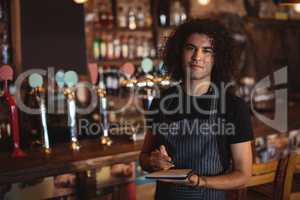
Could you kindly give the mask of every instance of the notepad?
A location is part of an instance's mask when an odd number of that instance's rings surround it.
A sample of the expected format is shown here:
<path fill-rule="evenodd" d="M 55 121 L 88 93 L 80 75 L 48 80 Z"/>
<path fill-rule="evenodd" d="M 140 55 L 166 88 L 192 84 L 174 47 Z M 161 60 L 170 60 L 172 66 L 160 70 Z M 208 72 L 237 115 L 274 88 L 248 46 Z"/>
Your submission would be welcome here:
<path fill-rule="evenodd" d="M 171 169 L 169 170 L 164 170 L 151 173 L 146 175 L 145 177 L 148 179 L 157 179 L 157 180 L 161 179 L 168 180 L 166 179 L 173 180 L 183 180 L 187 179 L 190 174 L 193 171 L 190 169 Z"/>

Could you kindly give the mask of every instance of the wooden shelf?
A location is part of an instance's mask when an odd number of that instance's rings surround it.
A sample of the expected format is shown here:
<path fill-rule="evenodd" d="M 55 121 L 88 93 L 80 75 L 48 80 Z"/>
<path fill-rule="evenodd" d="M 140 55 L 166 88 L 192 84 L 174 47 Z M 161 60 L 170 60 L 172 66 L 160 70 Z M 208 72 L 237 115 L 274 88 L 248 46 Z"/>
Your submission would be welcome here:
<path fill-rule="evenodd" d="M 141 64 L 141 63 L 143 59 L 144 58 L 136 58 L 134 59 L 116 59 L 106 60 L 94 61 L 94 62 L 99 64 L 100 65 L 116 65 L 120 66 L 125 63 L 129 62 L 135 65 L 137 65 Z M 151 58 L 155 64 L 158 64 L 160 60 L 161 59 L 155 58 Z"/>
<path fill-rule="evenodd" d="M 245 22 L 252 23 L 253 25 L 260 26 L 276 26 L 277 29 L 282 28 L 282 26 L 287 27 L 285 26 L 291 27 L 291 26 L 299 28 L 300 24 L 300 20 L 290 19 L 286 20 L 272 19 L 263 18 L 259 18 L 247 17 L 249 18 L 245 18 Z"/>
<path fill-rule="evenodd" d="M 107 28 L 99 27 L 95 27 L 95 30 L 101 32 L 135 32 L 133 33 L 140 32 L 151 32 L 152 30 L 152 28 L 150 27 L 139 28 L 133 29 L 119 27 Z"/>
<path fill-rule="evenodd" d="M 176 29 L 178 27 L 176 26 L 166 26 L 162 27 L 158 26 L 158 31 L 171 31 Z"/>

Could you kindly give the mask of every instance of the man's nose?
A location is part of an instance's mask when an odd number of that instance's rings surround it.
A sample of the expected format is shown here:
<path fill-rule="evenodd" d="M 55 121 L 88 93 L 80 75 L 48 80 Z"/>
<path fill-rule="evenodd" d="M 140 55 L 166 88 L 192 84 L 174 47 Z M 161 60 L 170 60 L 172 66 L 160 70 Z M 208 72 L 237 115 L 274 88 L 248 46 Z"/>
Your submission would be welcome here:
<path fill-rule="evenodd" d="M 202 50 L 200 49 L 198 49 L 194 51 L 192 58 L 194 60 L 200 60 L 204 58 L 204 55 Z"/>

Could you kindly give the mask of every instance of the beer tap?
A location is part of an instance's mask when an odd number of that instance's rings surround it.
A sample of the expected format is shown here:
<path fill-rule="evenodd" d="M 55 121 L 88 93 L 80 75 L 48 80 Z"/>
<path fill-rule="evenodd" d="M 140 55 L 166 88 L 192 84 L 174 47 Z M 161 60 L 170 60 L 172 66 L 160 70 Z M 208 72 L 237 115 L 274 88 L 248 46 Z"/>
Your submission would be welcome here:
<path fill-rule="evenodd" d="M 102 115 L 103 133 L 103 134 L 100 139 L 101 144 L 108 145 L 109 147 L 112 143 L 112 141 L 110 137 L 109 136 L 109 131 L 108 112 L 108 100 L 107 96 L 106 87 L 104 83 L 104 75 L 102 67 L 99 67 L 99 82 L 97 90 L 97 93 L 99 97 L 99 106 L 100 114 Z"/>
<path fill-rule="evenodd" d="M 57 106 L 58 113 L 63 113 L 64 111 L 64 86 L 65 82 L 64 81 L 64 77 L 65 73 L 61 70 L 59 70 L 55 75 L 55 80 L 57 84 L 58 88 L 57 97 L 58 108 Z"/>
<path fill-rule="evenodd" d="M 120 84 L 125 86 L 129 88 L 133 88 L 137 82 L 137 81 L 133 76 L 133 75 L 135 72 L 135 67 L 132 63 L 128 62 L 124 64 L 120 67 L 120 71 L 124 76 L 125 74 L 126 79 L 121 81 Z"/>
<path fill-rule="evenodd" d="M 153 61 L 151 59 L 147 58 L 144 58 L 141 64 L 142 71 L 146 74 L 145 77 L 146 80 L 145 81 L 146 101 L 146 106 L 149 110 L 152 101 L 154 97 L 152 94 L 152 88 L 154 85 L 154 78 L 153 76 L 149 74 L 153 69 Z"/>
<path fill-rule="evenodd" d="M 14 150 L 12 154 L 13 157 L 22 157 L 26 156 L 26 154 L 20 147 L 20 142 L 19 123 L 19 119 L 17 107 L 15 100 L 11 95 L 9 92 L 8 85 L 8 81 L 13 79 L 13 69 L 8 65 L 3 65 L 0 69 L 0 81 L 4 81 L 4 89 L 3 87 L 4 92 L 3 95 L 5 98 L 9 107 L 10 117 L 10 125 L 12 129 L 13 136 Z"/>
<path fill-rule="evenodd" d="M 51 149 L 50 145 L 49 138 L 47 123 L 46 107 L 45 102 L 45 90 L 43 87 L 43 79 L 41 75 L 36 73 L 34 73 L 29 76 L 29 84 L 32 89 L 31 94 L 35 95 L 35 97 L 38 103 L 40 111 L 42 125 L 43 131 L 43 150 L 45 154 L 49 154 L 51 153 Z"/>
<path fill-rule="evenodd" d="M 76 72 L 74 71 L 69 71 L 64 74 L 64 83 L 65 83 L 67 87 L 65 89 L 64 93 L 67 99 L 68 115 L 68 125 L 71 137 L 71 149 L 74 150 L 78 150 L 80 149 L 80 145 L 78 140 L 78 136 L 76 124 L 76 106 L 75 97 L 76 99 L 75 92 L 75 87 L 78 81 L 78 76 Z"/>

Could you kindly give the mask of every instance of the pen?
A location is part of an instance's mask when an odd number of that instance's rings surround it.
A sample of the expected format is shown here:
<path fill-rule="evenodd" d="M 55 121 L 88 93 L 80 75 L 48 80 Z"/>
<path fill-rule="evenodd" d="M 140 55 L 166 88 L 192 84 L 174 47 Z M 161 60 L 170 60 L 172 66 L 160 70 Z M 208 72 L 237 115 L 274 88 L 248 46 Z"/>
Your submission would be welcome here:
<path fill-rule="evenodd" d="M 175 165 L 173 161 L 163 160 L 171 164 L 173 166 L 171 168 L 175 167 Z"/>

